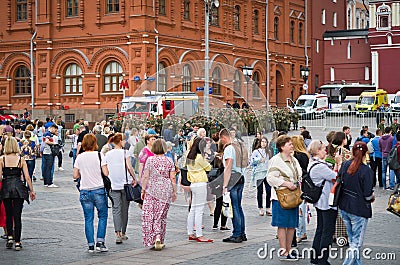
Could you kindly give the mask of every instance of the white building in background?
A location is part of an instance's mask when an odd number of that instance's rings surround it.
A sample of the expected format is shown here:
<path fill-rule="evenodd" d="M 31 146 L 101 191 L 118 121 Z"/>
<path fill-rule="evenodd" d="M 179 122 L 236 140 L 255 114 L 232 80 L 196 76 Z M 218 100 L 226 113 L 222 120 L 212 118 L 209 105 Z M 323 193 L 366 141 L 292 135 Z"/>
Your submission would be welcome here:
<path fill-rule="evenodd" d="M 369 21 L 368 10 L 369 0 L 347 0 L 346 16 L 347 20 L 347 28 L 348 30 L 355 29 L 366 29 L 368 26 L 368 19 Z"/>

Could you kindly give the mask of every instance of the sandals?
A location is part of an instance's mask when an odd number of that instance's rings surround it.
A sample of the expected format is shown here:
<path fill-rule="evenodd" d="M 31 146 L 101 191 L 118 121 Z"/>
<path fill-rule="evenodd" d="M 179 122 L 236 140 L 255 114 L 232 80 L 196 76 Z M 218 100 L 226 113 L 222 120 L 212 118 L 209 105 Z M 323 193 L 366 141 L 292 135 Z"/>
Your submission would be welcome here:
<path fill-rule="evenodd" d="M 15 249 L 16 251 L 20 251 L 22 248 L 22 244 L 20 243 L 15 243 Z"/>
<path fill-rule="evenodd" d="M 166 245 L 162 244 L 160 239 L 158 237 L 155 242 L 154 248 L 157 252 L 158 251 L 162 250 L 165 246 Z"/>
<path fill-rule="evenodd" d="M 11 249 L 13 247 L 14 241 L 12 236 L 9 236 L 7 241 L 6 246 L 7 249 Z"/>
<path fill-rule="evenodd" d="M 215 242 L 211 239 L 204 239 L 196 238 L 195 240 L 200 243 L 212 243 Z"/>

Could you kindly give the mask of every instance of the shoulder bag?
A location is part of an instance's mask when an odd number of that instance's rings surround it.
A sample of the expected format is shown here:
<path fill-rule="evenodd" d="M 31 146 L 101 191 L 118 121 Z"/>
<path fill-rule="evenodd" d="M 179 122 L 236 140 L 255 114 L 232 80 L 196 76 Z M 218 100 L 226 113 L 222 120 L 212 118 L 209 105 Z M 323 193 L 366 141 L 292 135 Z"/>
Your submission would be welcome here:
<path fill-rule="evenodd" d="M 275 188 L 278 199 L 280 206 L 284 209 L 292 209 L 297 207 L 302 203 L 301 194 L 301 190 L 299 185 L 295 185 L 297 186 L 295 190 L 291 190 L 287 188 L 281 189 L 279 189 Z M 294 169 L 297 173 L 296 174 L 298 175 L 297 169 L 295 166 Z"/>
<path fill-rule="evenodd" d="M 26 177 L 23 170 L 21 163 L 21 156 L 19 162 L 18 166 L 21 170 L 23 178 L 21 189 L 22 195 L 24 200 L 27 201 L 28 204 L 30 204 L 29 195 L 30 190 L 29 189 L 26 184 Z M 5 167 L 5 158 L 3 155 L 3 163 Z M 28 177 L 30 177 L 29 175 Z"/>
<path fill-rule="evenodd" d="M 75 134 L 73 138 L 70 139 L 72 139 L 71 146 L 71 150 L 69 152 L 69 157 L 72 158 L 73 156 L 73 149 L 72 151 L 75 137 Z"/>
<path fill-rule="evenodd" d="M 111 181 L 108 176 L 105 175 L 102 170 L 101 163 L 101 155 L 99 151 L 98 154 L 98 155 L 100 163 L 100 170 L 103 181 L 105 192 L 106 190 L 106 195 L 110 200 L 113 207 L 114 203 L 113 198 L 109 195 L 111 190 L 112 190 L 111 185 Z M 111 208 L 108 205 L 106 206 L 109 208 Z"/>
<path fill-rule="evenodd" d="M 125 155 L 126 151 L 124 149 L 124 160 L 125 170 L 126 182 L 124 185 L 124 189 L 127 201 L 133 201 L 140 204 L 143 204 L 143 202 L 141 198 L 141 194 L 142 188 L 139 184 L 137 184 L 134 186 L 130 183 L 129 183 L 127 175 L 127 170 L 126 159 Z"/>
<path fill-rule="evenodd" d="M 400 184 L 396 184 L 394 191 L 390 196 L 389 198 L 387 211 L 388 211 L 400 217 Z"/>

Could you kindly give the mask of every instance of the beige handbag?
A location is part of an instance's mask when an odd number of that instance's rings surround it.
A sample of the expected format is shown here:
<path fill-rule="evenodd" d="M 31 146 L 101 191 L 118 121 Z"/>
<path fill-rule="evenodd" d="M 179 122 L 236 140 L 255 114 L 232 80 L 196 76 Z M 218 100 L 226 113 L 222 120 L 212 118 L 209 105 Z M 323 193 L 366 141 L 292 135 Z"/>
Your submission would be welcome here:
<path fill-rule="evenodd" d="M 279 201 L 280 206 L 284 209 L 292 209 L 297 207 L 302 203 L 301 194 L 301 190 L 299 186 L 294 190 L 291 190 L 287 188 L 281 189 L 276 189 L 276 193 Z"/>

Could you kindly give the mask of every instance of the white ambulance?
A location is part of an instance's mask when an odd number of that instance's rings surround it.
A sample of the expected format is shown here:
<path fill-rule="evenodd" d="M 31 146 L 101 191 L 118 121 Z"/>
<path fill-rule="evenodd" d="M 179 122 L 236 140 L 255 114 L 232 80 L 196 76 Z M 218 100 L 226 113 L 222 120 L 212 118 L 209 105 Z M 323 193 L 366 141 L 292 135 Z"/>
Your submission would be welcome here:
<path fill-rule="evenodd" d="M 293 109 L 300 115 L 300 118 L 305 119 L 313 119 L 317 117 L 324 117 L 326 112 L 328 108 L 328 96 L 325 94 L 304 94 L 306 95 L 301 95 L 296 101 L 295 103 L 289 99 L 292 103 L 294 105 Z"/>

